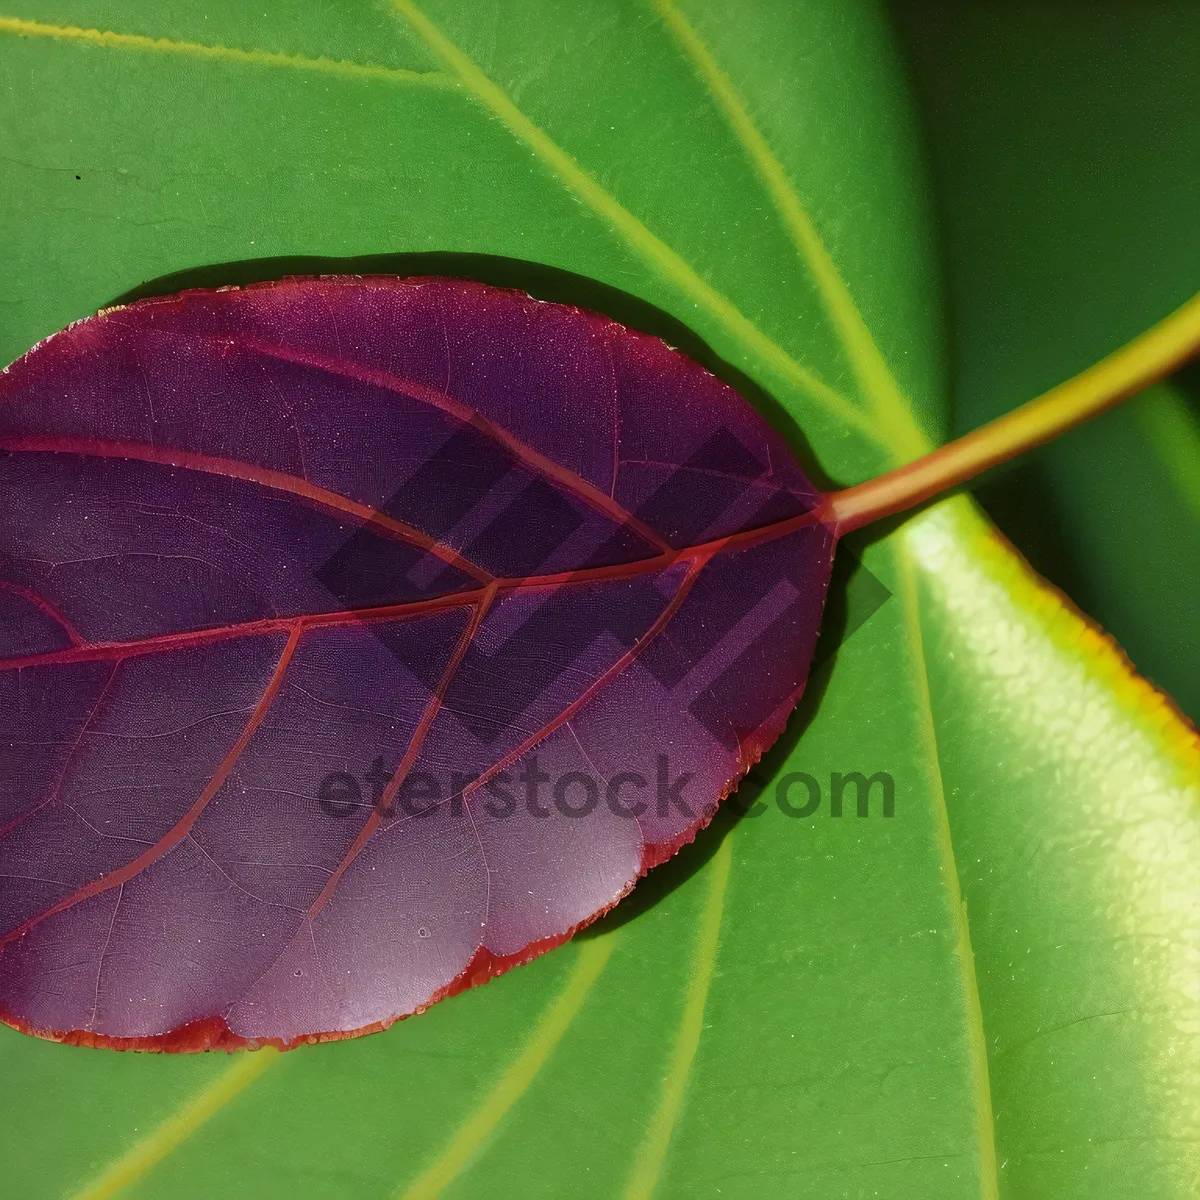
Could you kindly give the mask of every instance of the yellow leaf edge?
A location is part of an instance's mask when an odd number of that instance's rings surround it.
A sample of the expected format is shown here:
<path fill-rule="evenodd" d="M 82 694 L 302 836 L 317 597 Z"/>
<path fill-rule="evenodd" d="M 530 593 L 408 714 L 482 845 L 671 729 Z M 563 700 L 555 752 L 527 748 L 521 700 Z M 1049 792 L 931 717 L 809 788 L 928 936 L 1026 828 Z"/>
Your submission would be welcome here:
<path fill-rule="evenodd" d="M 1200 732 L 1169 695 L 1140 674 L 1116 639 L 1085 613 L 1063 591 L 1039 575 L 1016 548 L 968 496 L 962 495 L 938 502 L 909 521 L 895 534 L 923 574 L 936 572 L 943 553 L 936 543 L 952 536 L 990 583 L 998 587 L 1015 609 L 1033 619 L 1053 647 L 1082 666 L 1090 683 L 1102 685 L 1114 697 L 1120 712 L 1174 770 L 1180 784 L 1197 795 L 1192 814 L 1200 813 Z"/>

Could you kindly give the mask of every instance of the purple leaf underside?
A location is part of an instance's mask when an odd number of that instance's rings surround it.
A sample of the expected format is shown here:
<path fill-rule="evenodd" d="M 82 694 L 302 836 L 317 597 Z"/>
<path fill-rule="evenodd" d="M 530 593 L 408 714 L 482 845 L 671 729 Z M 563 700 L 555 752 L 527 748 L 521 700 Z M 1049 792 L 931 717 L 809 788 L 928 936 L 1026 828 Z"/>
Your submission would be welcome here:
<path fill-rule="evenodd" d="M 327 277 L 173 296 L 104 312 L 49 338 L 0 375 L 0 1018 L 24 1031 L 83 1044 L 173 1050 L 297 1043 L 376 1030 L 556 945 L 615 904 L 644 872 L 690 841 L 782 728 L 804 685 L 830 570 L 834 538 L 812 513 L 820 499 L 783 442 L 736 392 L 663 343 L 592 313 L 469 282 Z"/>

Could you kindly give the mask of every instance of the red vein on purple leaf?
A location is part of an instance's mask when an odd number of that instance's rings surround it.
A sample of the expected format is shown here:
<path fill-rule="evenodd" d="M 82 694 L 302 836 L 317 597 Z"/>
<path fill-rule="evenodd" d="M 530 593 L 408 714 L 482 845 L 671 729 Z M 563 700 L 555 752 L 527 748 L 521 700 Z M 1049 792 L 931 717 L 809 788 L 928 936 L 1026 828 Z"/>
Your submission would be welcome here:
<path fill-rule="evenodd" d="M 0 660 L 0 671 L 50 665 L 110 660 L 200 646 L 235 638 L 261 636 L 284 631 L 298 623 L 303 629 L 328 628 L 355 624 L 406 619 L 479 603 L 491 588 L 505 594 L 616 581 L 662 572 L 690 558 L 708 559 L 768 542 L 821 522 L 814 511 L 785 520 L 640 560 L 523 578 L 496 578 L 485 588 L 383 606 L 278 617 L 212 628 L 115 642 L 91 644 Z"/>
<path fill-rule="evenodd" d="M 316 899 L 309 908 L 306 919 L 311 921 L 329 901 L 344 873 L 358 856 L 379 827 L 418 757 L 427 735 L 481 623 L 495 598 L 496 589 L 493 584 L 480 598 L 440 678 L 427 703 L 402 759 L 382 793 L 375 807 L 349 849 L 335 868 Z"/>
<path fill-rule="evenodd" d="M 0 450 L 73 454 L 145 462 L 242 480 L 304 499 L 332 512 L 355 517 L 376 532 L 426 551 L 484 583 L 492 582 L 492 575 L 457 552 L 410 525 L 399 521 L 367 505 L 293 475 L 229 458 L 151 444 L 73 436 L 24 434 L 0 436 Z"/>
<path fill-rule="evenodd" d="M 51 805 L 61 795 L 62 787 L 73 760 L 81 744 L 120 671 L 120 662 L 117 662 L 108 675 L 80 728 L 74 742 L 64 758 L 53 787 L 45 799 L 19 814 L 0 828 L 0 840 L 45 808 Z"/>
<path fill-rule="evenodd" d="M 660 535 L 635 517 L 609 495 L 569 469 L 549 458 L 469 406 L 446 393 L 395 374 L 291 347 L 271 344 L 252 337 L 218 337 L 213 334 L 215 340 L 244 347 L 260 354 L 387 389 L 438 409 L 469 425 L 502 447 L 530 469 L 574 495 L 596 511 L 634 532 L 661 551 L 670 548 Z"/>
<path fill-rule="evenodd" d="M 26 600 L 59 625 L 71 643 L 76 646 L 84 644 L 86 639 L 63 614 L 44 597 L 34 590 L 0 578 L 0 591 L 7 591 Z"/>
<path fill-rule="evenodd" d="M 603 673 L 574 701 L 538 730 L 524 739 L 520 744 L 481 774 L 463 793 L 464 803 L 482 786 L 515 762 L 552 732 L 573 717 L 585 704 L 632 664 L 658 635 L 685 600 L 699 574 L 712 555 L 693 555 L 692 565 L 669 602 L 639 640 Z"/>
<path fill-rule="evenodd" d="M 44 920 L 98 894 L 124 884 L 167 853 L 188 836 L 201 814 L 221 788 L 268 712 L 277 695 L 286 671 L 303 631 L 302 626 L 294 622 L 291 633 L 277 663 L 271 678 L 238 739 L 189 810 L 171 829 L 150 848 L 126 865 L 86 884 L 11 931 L 0 936 L 0 947 L 19 938 Z"/>

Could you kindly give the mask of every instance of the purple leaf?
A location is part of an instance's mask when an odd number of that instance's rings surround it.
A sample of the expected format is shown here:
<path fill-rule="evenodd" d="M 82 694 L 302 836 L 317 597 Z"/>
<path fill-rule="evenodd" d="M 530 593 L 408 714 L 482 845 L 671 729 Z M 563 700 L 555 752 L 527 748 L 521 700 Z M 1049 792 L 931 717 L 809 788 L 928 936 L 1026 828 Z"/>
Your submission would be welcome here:
<path fill-rule="evenodd" d="M 171 296 L 100 314 L 46 340 L 0 377 L 0 1017 L 23 1031 L 84 1044 L 174 1050 L 297 1042 L 372 1031 L 562 943 L 693 837 L 781 730 L 803 687 L 829 574 L 834 538 L 812 512 L 820 498 L 783 443 L 736 393 L 677 351 L 597 315 L 476 284 L 442 280 L 330 278 Z"/>

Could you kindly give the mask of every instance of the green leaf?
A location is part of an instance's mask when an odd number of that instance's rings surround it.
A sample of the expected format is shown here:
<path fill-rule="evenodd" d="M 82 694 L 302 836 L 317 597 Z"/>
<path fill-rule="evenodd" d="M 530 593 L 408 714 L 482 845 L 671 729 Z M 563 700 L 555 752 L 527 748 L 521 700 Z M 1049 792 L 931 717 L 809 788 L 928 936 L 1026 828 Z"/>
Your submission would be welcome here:
<path fill-rule="evenodd" d="M 1198 748 L 1174 716 L 1060 597 L 1039 584 L 962 498 L 855 547 L 891 595 L 820 670 L 790 730 L 720 821 L 596 929 L 563 949 L 368 1039 L 234 1059 L 121 1055 L 52 1045 L 0 1030 L 1 1162 L 14 1194 L 25 1196 L 562 1196 L 1074 1196 L 1186 1194 L 1198 1077 L 1187 929 L 1194 927 Z M 917 452 L 947 424 L 936 263 L 908 97 L 889 33 L 873 6 L 833 0 L 726 5 L 510 2 L 492 9 L 437 2 L 249 12 L 242 5 L 192 2 L 150 11 L 125 0 L 10 0 L 0 16 L 4 230 L 0 244 L 3 358 L 146 280 L 194 267 L 254 258 L 452 252 L 532 260 L 625 290 L 689 326 L 751 381 L 770 418 L 798 427 L 824 473 L 850 483 Z M 892 777 L 896 813 L 884 817 L 877 784 L 869 817 L 830 815 L 833 772 Z M 822 790 L 819 813 L 787 818 L 774 801 L 779 783 L 805 771 Z"/>

